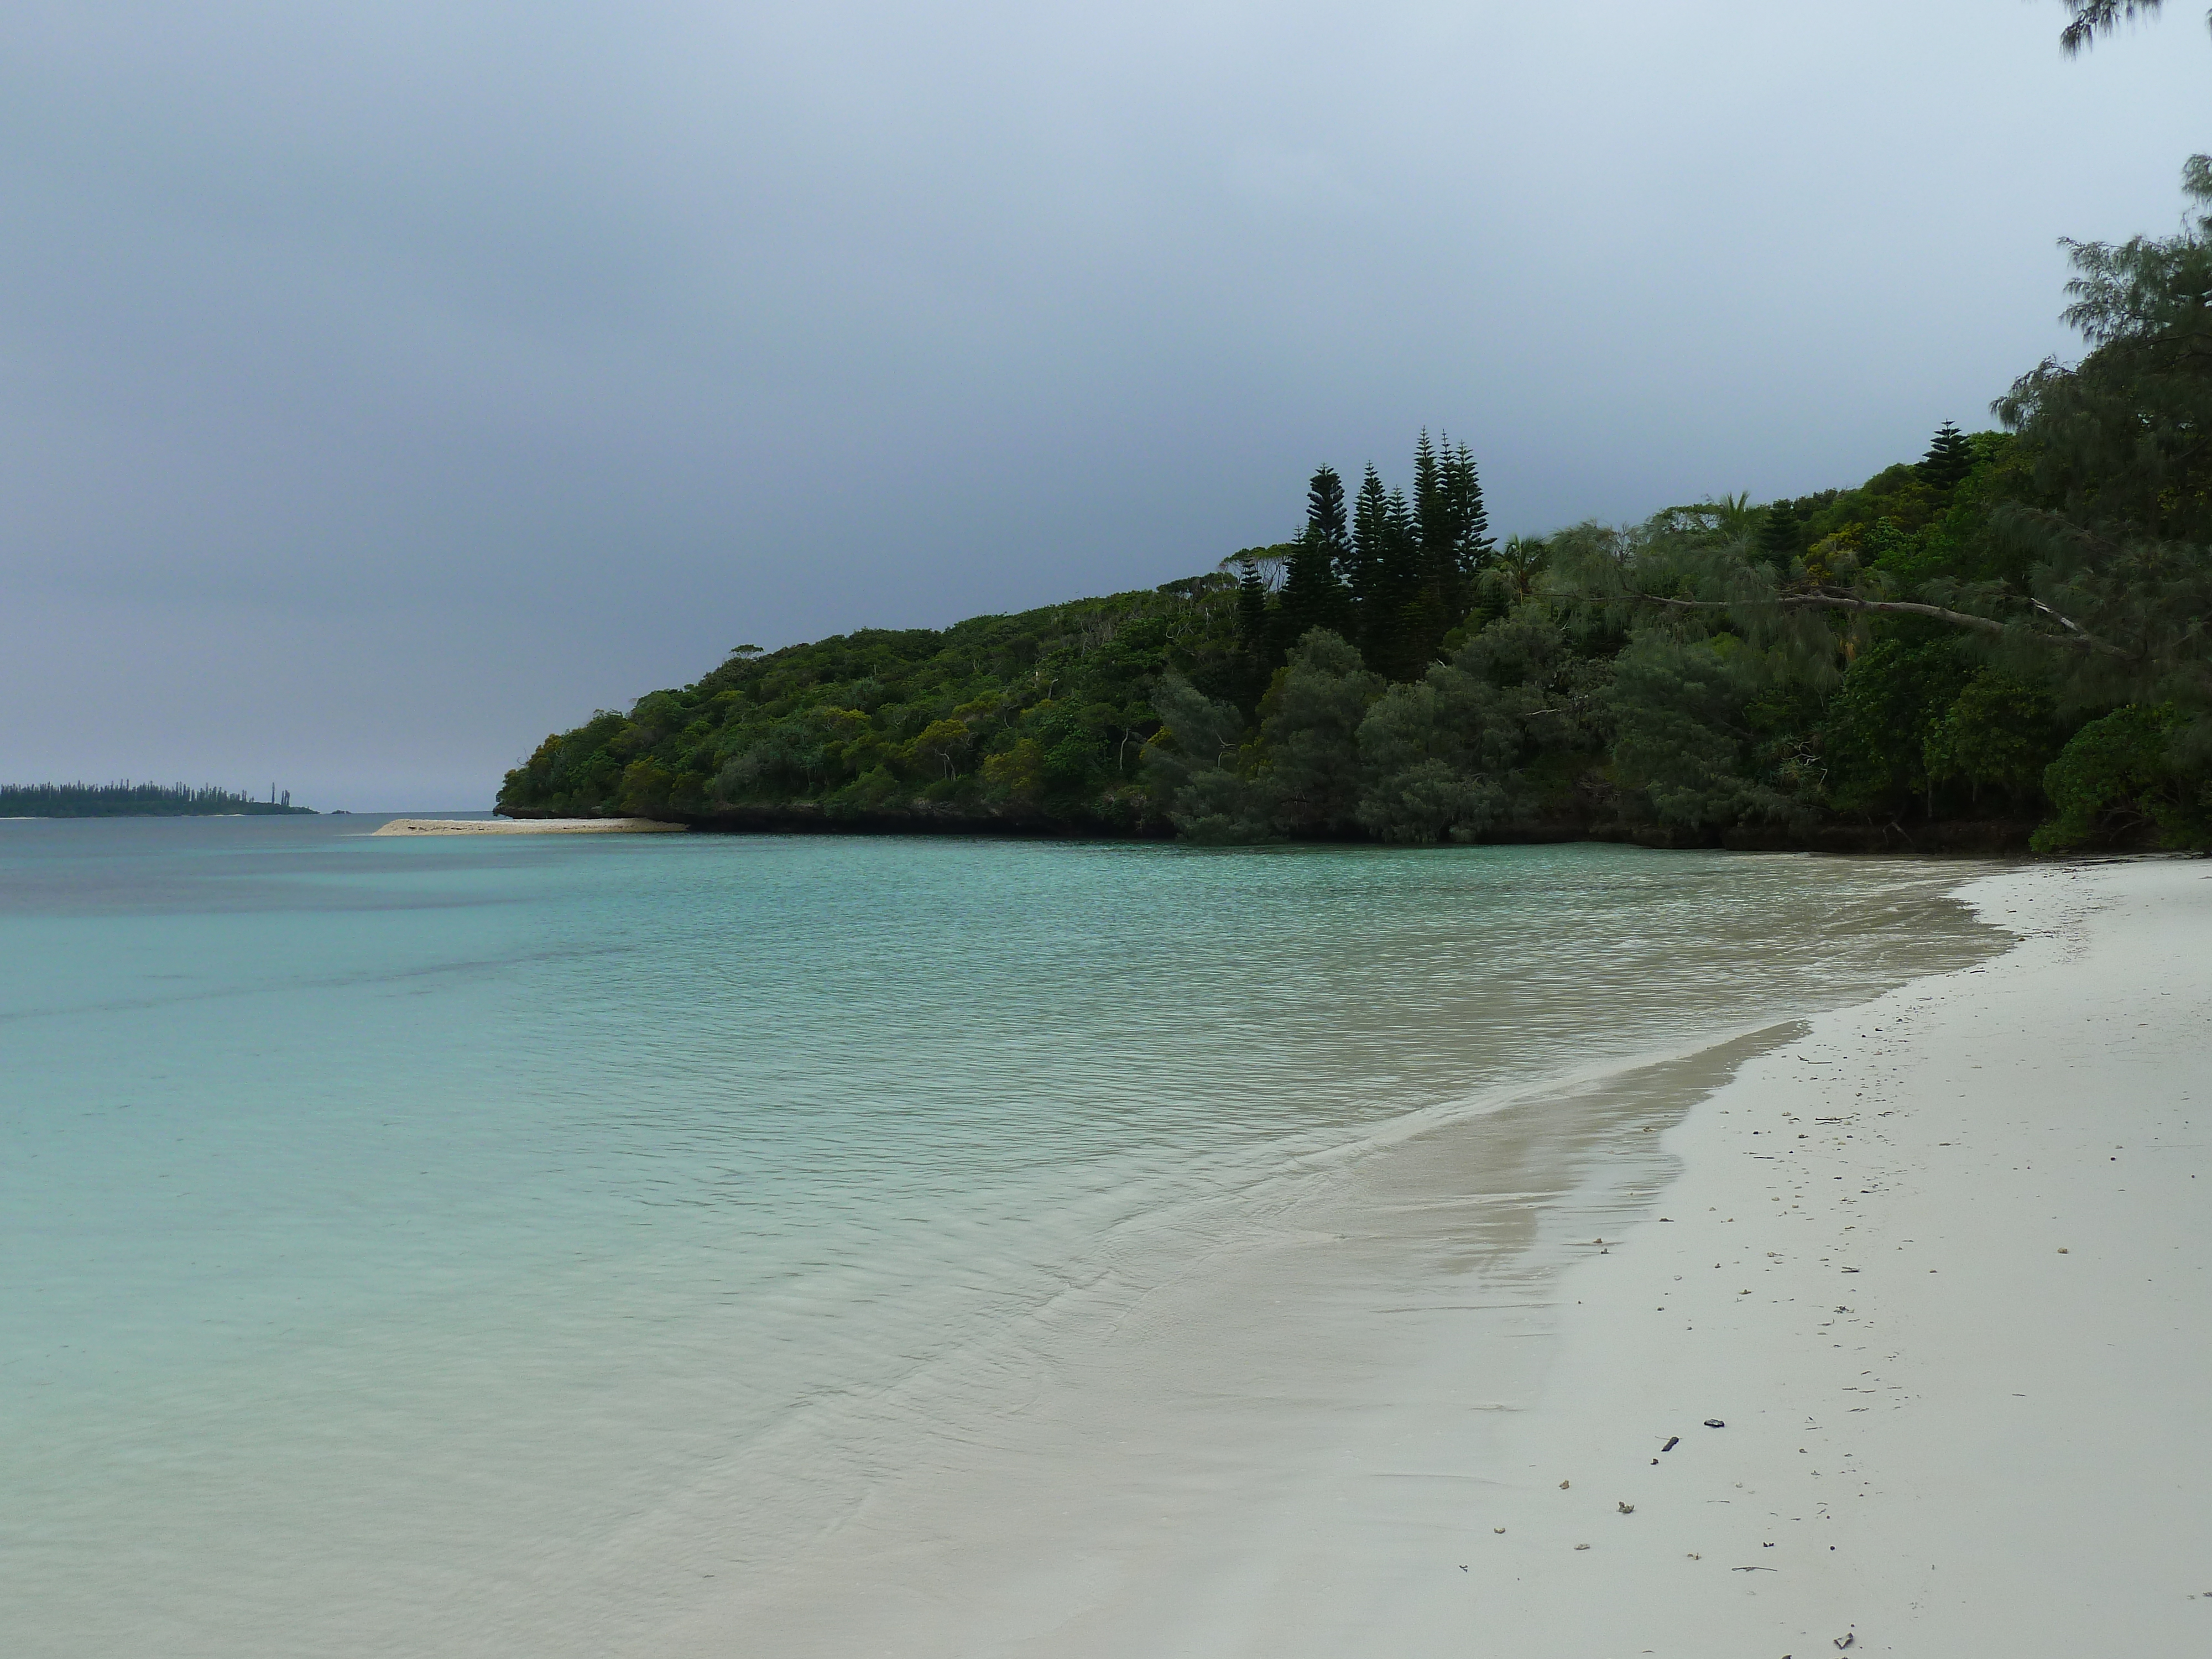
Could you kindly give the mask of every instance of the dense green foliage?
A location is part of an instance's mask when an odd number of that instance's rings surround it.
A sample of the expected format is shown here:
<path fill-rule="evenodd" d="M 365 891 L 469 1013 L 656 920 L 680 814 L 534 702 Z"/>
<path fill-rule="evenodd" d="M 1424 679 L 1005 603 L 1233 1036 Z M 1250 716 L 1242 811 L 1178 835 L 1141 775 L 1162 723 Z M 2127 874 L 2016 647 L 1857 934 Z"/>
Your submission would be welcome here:
<path fill-rule="evenodd" d="M 2212 843 L 2212 162 L 2194 161 L 2184 181 L 2203 216 L 2177 238 L 2077 246 L 2069 317 L 2091 348 L 2079 365 L 2041 364 L 1996 404 L 2008 431 L 1965 434 L 1946 422 L 1923 454 L 1850 488 L 1757 505 L 1741 496 L 1668 508 L 1628 528 L 1584 523 L 1543 538 L 1492 538 L 1474 457 L 1420 435 L 1409 496 L 1367 465 L 1356 492 L 1329 466 L 1313 474 L 1304 525 L 1289 540 L 1232 553 L 1215 573 L 1145 591 L 927 630 L 862 633 L 764 654 L 746 647 L 702 680 L 550 738 L 506 781 L 500 809 L 517 814 L 644 814 L 712 823 L 1033 827 L 1239 841 L 1287 836 L 1419 842 L 1595 833 L 1686 843 L 1921 847 Z"/>
<path fill-rule="evenodd" d="M 53 817 L 309 814 L 313 809 L 292 806 L 289 791 L 265 803 L 214 786 L 159 785 L 121 781 L 103 785 L 72 784 L 0 785 L 0 817 Z"/>
<path fill-rule="evenodd" d="M 1139 830 L 1157 816 L 1139 777 L 1144 744 L 1158 727 L 1150 697 L 1161 672 L 1171 670 L 1226 696 L 1240 684 L 1237 583 L 1217 574 L 1151 590 L 961 623 L 944 630 L 870 630 L 764 654 L 746 647 L 694 685 L 643 697 L 627 714 L 603 711 L 578 730 L 550 738 L 502 788 L 501 810 L 558 815 L 630 814 L 738 823 L 797 816 L 845 823 L 903 823 Z"/>

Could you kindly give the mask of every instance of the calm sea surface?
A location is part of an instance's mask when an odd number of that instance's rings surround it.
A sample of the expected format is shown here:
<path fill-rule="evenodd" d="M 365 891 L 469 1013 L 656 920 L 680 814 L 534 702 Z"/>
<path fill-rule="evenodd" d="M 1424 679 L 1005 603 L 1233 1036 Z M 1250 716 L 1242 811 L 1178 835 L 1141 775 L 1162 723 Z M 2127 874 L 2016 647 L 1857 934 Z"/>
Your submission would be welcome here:
<path fill-rule="evenodd" d="M 715 1580 L 774 1569 L 777 1553 L 914 1455 L 933 1425 L 867 1407 L 927 1374 L 938 1397 L 988 1387 L 1006 1332 L 1074 1287 L 1158 1273 L 1237 1225 L 1301 1160 L 1390 1121 L 1572 1068 L 1860 999 L 1988 939 L 1942 895 L 1973 869 L 1905 862 L 1659 854 L 1605 847 L 1400 851 L 720 837 L 368 839 L 362 818 L 0 823 L 0 1648 L 17 1656 L 641 1653 Z"/>

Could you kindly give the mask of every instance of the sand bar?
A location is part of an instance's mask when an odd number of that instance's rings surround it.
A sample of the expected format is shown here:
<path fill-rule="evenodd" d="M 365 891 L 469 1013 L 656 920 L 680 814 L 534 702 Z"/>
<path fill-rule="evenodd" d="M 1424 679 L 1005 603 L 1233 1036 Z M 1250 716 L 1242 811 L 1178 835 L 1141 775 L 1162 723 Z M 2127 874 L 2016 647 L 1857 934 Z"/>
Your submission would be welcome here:
<path fill-rule="evenodd" d="M 556 835 L 683 832 L 689 825 L 636 817 L 617 818 L 513 820 L 509 819 L 451 819 L 403 818 L 392 820 L 371 833 L 377 836 Z"/>

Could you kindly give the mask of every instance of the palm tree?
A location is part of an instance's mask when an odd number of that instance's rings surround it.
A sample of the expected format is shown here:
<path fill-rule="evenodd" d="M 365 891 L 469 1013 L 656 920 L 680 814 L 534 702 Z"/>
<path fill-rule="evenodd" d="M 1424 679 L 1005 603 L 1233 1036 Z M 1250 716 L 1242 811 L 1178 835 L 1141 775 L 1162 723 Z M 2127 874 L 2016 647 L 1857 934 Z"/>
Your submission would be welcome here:
<path fill-rule="evenodd" d="M 1754 532 L 1764 523 L 1765 508 L 1752 509 L 1747 491 L 1732 495 L 1725 494 L 1702 505 L 1714 518 L 1717 526 L 1724 536 L 1740 537 Z"/>
<path fill-rule="evenodd" d="M 1529 539 L 1516 535 L 1509 537 L 1495 556 L 1494 567 L 1505 575 L 1517 598 L 1524 601 L 1532 596 L 1536 575 L 1543 568 L 1548 550 L 1542 539 Z"/>

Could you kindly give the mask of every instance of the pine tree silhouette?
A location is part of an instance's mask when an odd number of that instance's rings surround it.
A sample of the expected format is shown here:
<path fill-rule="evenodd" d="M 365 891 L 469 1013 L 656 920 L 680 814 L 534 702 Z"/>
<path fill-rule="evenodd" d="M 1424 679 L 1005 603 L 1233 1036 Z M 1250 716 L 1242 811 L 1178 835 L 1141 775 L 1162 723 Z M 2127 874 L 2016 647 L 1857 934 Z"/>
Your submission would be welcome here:
<path fill-rule="evenodd" d="M 1264 660 L 1267 654 L 1268 615 L 1267 583 L 1255 561 L 1248 556 L 1241 560 L 1237 605 L 1238 638 L 1244 652 L 1256 660 Z"/>
<path fill-rule="evenodd" d="M 1917 467 L 1923 475 L 1938 489 L 1951 489 L 1967 476 L 1975 462 L 1971 443 L 1949 420 L 1938 429 L 1929 450 Z"/>
<path fill-rule="evenodd" d="M 1350 601 L 1337 572 L 1351 553 L 1341 480 L 1333 469 L 1323 465 L 1313 476 L 1310 484 L 1308 524 L 1287 557 L 1285 583 L 1278 610 L 1280 656 L 1297 645 L 1312 629 L 1322 627 L 1343 635 L 1349 628 Z"/>
<path fill-rule="evenodd" d="M 1769 507 L 1759 533 L 1758 550 L 1761 557 L 1780 571 L 1786 573 L 1800 549 L 1797 521 L 1789 502 L 1778 500 Z"/>
<path fill-rule="evenodd" d="M 1316 471 L 1310 483 L 1308 510 L 1308 533 L 1327 547 L 1334 559 L 1341 560 L 1348 556 L 1351 551 L 1344 486 L 1340 477 L 1331 466 L 1323 465 Z"/>

